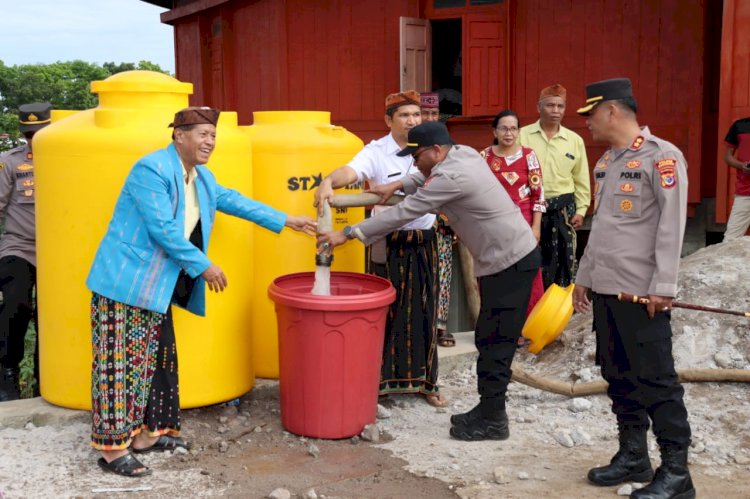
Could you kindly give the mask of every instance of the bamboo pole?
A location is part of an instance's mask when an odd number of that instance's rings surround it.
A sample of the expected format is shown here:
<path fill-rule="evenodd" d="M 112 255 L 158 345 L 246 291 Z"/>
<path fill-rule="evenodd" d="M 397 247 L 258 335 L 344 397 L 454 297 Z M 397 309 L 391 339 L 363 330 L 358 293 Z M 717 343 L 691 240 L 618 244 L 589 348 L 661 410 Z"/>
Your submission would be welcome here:
<path fill-rule="evenodd" d="M 608 385 L 605 380 L 581 383 L 573 383 L 552 379 L 529 373 L 522 368 L 514 364 L 512 368 L 512 380 L 531 387 L 558 394 L 573 397 L 577 397 L 605 393 Z M 750 370 L 740 369 L 704 369 L 695 368 L 676 371 L 681 382 L 741 382 L 746 383 L 750 382 Z"/>

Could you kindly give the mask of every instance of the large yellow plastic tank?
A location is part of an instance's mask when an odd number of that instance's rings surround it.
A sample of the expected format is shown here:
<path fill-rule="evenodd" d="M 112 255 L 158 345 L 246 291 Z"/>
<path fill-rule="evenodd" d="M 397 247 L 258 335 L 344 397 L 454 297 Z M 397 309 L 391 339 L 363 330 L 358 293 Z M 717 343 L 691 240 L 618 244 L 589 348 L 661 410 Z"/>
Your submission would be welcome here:
<path fill-rule="evenodd" d="M 347 163 L 363 146 L 362 140 L 342 127 L 330 125 L 330 112 L 314 111 L 270 111 L 254 113 L 254 125 L 242 128 L 251 137 L 253 149 L 253 174 L 254 198 L 293 215 L 317 216 L 313 205 L 313 193 L 321 179 L 337 168 Z M 279 237 L 265 233 L 256 227 L 254 235 L 255 282 L 253 289 L 253 315 L 252 322 L 254 362 L 256 375 L 260 377 L 277 378 L 279 374 L 277 329 L 274 305 L 267 295 L 267 288 L 274 279 L 285 274 L 315 270 L 315 239 L 297 232 L 286 231 Z M 364 247 L 360 244 L 348 244 L 335 249 L 332 270 L 360 272 L 364 271 Z M 333 217 L 334 231 L 364 219 L 364 208 L 334 209 Z M 362 188 L 356 187 L 345 192 L 360 192 Z"/>
<path fill-rule="evenodd" d="M 77 409 L 89 409 L 92 354 L 89 310 L 91 294 L 85 285 L 85 279 L 99 243 L 104 234 L 126 175 L 139 158 L 170 143 L 172 129 L 167 127 L 176 111 L 187 106 L 192 86 L 160 73 L 132 70 L 92 84 L 92 91 L 98 94 L 100 103 L 97 108 L 68 115 L 39 132 L 34 139 L 37 190 L 36 197 L 41 388 L 42 398 L 54 404 Z M 207 293 L 207 317 L 201 318 L 174 307 L 182 407 L 196 407 L 232 399 L 250 390 L 254 382 L 251 338 L 247 329 L 251 314 L 249 297 L 252 291 L 252 224 L 218 213 L 207 255 L 227 273 L 230 285 L 223 294 Z M 238 127 L 236 112 L 222 112 L 218 126 L 216 148 L 208 165 L 221 183 L 251 196 L 252 181 L 250 140 Z"/>

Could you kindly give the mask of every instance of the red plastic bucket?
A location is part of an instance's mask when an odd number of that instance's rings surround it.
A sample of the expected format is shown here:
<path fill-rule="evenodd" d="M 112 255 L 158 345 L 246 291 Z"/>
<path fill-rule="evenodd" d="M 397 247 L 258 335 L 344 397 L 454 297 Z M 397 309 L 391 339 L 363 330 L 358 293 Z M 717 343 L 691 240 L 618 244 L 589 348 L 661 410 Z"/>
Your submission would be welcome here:
<path fill-rule="evenodd" d="M 365 425 L 375 422 L 385 325 L 389 305 L 395 300 L 395 290 L 389 281 L 372 275 L 343 272 L 331 272 L 331 296 L 318 296 L 310 294 L 314 281 L 314 272 L 287 275 L 274 279 L 267 292 L 275 305 L 278 325 L 281 411 L 282 426 L 289 431 L 301 435 L 318 438 L 346 438 L 359 434 Z"/>

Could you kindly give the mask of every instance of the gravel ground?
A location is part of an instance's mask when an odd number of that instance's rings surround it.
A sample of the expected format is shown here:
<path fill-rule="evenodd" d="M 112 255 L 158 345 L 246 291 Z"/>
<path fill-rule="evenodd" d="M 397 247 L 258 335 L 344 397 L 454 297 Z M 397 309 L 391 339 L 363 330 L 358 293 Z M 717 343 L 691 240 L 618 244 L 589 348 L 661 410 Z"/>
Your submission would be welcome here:
<path fill-rule="evenodd" d="M 628 492 L 632 486 L 600 488 L 589 485 L 584 476 L 590 467 L 606 463 L 617 447 L 614 419 L 604 394 L 572 399 L 512 382 L 509 391 L 510 440 L 499 442 L 459 442 L 448 437 L 450 414 L 469 410 L 477 401 L 475 374 L 469 369 L 442 376 L 442 391 L 451 399 L 451 407 L 436 410 L 414 395 L 382 398 L 374 443 L 359 438 L 335 441 L 307 439 L 285 432 L 279 422 L 278 382 L 261 380 L 238 406 L 217 406 L 184 412 L 185 436 L 195 444 L 188 454 L 147 455 L 144 461 L 155 470 L 152 476 L 137 481 L 103 474 L 95 465 L 96 455 L 88 445 L 88 424 L 82 423 L 20 428 L 0 428 L 0 499 L 23 497 L 266 497 L 278 488 L 274 497 L 397 497 L 534 498 L 542 496 L 569 498 L 614 497 Z M 688 457 L 699 497 L 750 498 L 750 385 L 739 383 L 690 383 L 686 386 L 686 402 L 695 438 Z M 678 369 L 698 368 L 750 369 L 750 323 L 747 318 L 678 309 L 673 312 L 674 352 Z M 750 237 L 740 241 L 709 247 L 682 260 L 679 300 L 738 310 L 749 310 L 750 285 L 740 272 L 750 259 Z M 598 381 L 599 373 L 593 362 L 594 346 L 590 316 L 575 315 L 560 340 L 536 356 L 521 350 L 515 364 L 532 373 L 567 382 Z M 128 492 L 96 492 L 97 488 L 150 488 Z M 655 466 L 658 462 L 658 449 L 650 435 L 650 453 Z"/>

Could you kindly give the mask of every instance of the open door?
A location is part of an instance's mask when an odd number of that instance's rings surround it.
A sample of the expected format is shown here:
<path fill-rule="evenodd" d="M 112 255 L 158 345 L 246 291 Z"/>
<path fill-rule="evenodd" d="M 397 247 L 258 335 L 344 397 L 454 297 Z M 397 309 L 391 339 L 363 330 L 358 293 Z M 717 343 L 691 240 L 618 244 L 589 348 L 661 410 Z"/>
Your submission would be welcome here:
<path fill-rule="evenodd" d="M 400 87 L 401 91 L 413 89 L 419 92 L 432 90 L 431 85 L 432 64 L 431 57 L 431 32 L 429 20 L 416 18 L 400 17 L 400 66 L 401 70 L 400 81 Z"/>
<path fill-rule="evenodd" d="M 463 97 L 463 114 L 467 116 L 493 115 L 507 103 L 509 75 L 507 69 L 506 18 L 500 11 L 497 15 L 479 14 L 466 14 L 463 18 L 463 70 L 462 77 Z"/>

